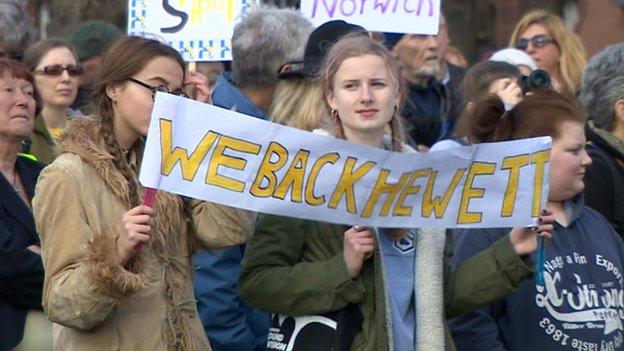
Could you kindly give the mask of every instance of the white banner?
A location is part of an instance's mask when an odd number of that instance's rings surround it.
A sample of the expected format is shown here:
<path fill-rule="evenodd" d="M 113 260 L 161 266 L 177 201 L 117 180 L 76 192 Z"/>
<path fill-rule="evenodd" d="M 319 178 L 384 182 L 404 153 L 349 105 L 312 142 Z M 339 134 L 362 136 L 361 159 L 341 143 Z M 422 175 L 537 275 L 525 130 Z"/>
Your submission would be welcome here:
<path fill-rule="evenodd" d="M 239 22 L 241 14 L 245 13 L 251 10 L 255 0 L 128 0 L 128 34 L 160 38 L 179 52 L 186 61 L 212 61 L 231 60 L 231 38 L 235 24 Z"/>
<path fill-rule="evenodd" d="M 438 33 L 438 25 L 440 13 L 440 0 L 301 0 L 301 12 L 317 26 L 331 20 L 340 20 L 359 25 L 370 31 L 422 34 L 430 34 L 434 35 Z"/>
<path fill-rule="evenodd" d="M 386 227 L 508 227 L 533 225 L 545 201 L 548 191 L 549 159 L 551 140 L 546 137 L 477 145 L 424 154 L 391 152 L 279 125 L 231 111 L 168 94 L 157 93 L 139 180 L 144 186 L 163 189 L 177 194 L 255 211 L 343 224 Z"/>

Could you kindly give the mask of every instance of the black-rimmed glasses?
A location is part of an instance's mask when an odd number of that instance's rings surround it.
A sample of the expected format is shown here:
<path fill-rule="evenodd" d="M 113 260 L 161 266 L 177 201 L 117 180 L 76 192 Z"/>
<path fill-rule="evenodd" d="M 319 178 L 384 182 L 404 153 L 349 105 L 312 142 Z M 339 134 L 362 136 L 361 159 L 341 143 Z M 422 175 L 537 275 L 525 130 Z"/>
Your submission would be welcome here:
<path fill-rule="evenodd" d="M 158 92 L 170 93 L 171 94 L 184 97 L 188 97 L 184 92 L 184 91 L 180 89 L 173 91 L 169 91 L 169 90 L 166 85 L 162 84 L 160 84 L 157 86 L 152 86 L 146 83 L 131 77 L 128 80 L 150 90 L 152 93 L 152 100 L 156 99 L 155 98 L 155 94 Z"/>
<path fill-rule="evenodd" d="M 543 47 L 554 40 L 548 36 L 544 34 L 539 34 L 541 35 L 536 35 L 530 38 L 521 38 L 516 41 L 515 47 L 520 50 L 526 50 L 528 47 L 529 41 L 534 47 L 539 48 Z"/>

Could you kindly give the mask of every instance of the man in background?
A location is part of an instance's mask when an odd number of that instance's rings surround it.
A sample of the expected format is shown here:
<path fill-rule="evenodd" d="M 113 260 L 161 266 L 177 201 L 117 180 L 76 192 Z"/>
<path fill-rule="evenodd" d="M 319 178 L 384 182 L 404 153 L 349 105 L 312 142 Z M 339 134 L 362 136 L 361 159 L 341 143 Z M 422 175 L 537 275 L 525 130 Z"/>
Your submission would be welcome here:
<path fill-rule="evenodd" d="M 437 35 L 390 33 L 385 34 L 386 45 L 394 52 L 402 68 L 402 76 L 408 82 L 407 98 L 401 113 L 405 119 L 408 136 L 412 145 L 425 150 L 439 140 L 450 137 L 455 121 L 459 114 L 461 99 L 459 92 L 459 86 L 464 74 L 464 70 L 446 61 L 445 57 L 449 44 L 449 40 L 445 18 L 441 14 L 439 24 L 439 31 Z"/>
<path fill-rule="evenodd" d="M 306 41 L 313 27 L 298 11 L 265 7 L 260 7 L 250 12 L 235 26 L 232 41 L 232 71 L 223 73 L 218 79 L 212 97 L 213 105 L 242 113 L 256 118 L 269 119 L 268 115 L 278 81 L 278 72 L 281 66 L 292 61 L 301 61 Z M 201 320 L 214 351 L 244 351 L 265 350 L 269 324 L 269 316 L 265 312 L 248 307 L 238 295 L 236 288 L 239 277 L 245 246 L 241 246 L 208 252 L 202 250 L 195 255 L 194 262 L 197 268 L 195 276 L 195 293 Z"/>
<path fill-rule="evenodd" d="M 79 78 L 79 87 L 76 99 L 71 108 L 85 113 L 89 113 L 89 102 L 91 93 L 94 86 L 98 79 L 101 67 L 101 61 L 102 55 L 111 44 L 119 38 L 122 34 L 119 28 L 112 24 L 104 21 L 94 20 L 90 20 L 78 24 L 70 34 L 68 38 L 69 43 L 73 46 L 77 53 L 79 61 L 85 72 Z"/>

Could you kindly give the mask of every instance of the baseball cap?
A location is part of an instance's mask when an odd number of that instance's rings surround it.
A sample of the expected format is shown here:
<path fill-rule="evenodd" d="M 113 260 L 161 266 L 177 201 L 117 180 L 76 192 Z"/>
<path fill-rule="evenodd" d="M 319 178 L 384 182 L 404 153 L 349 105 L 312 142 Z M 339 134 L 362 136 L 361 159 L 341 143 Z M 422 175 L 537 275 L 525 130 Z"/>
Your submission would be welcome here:
<path fill-rule="evenodd" d="M 304 64 L 300 69 L 281 73 L 279 75 L 280 78 L 285 79 L 293 77 L 315 77 L 319 72 L 325 56 L 336 42 L 345 35 L 352 33 L 360 33 L 365 35 L 369 34 L 363 27 L 348 23 L 342 20 L 334 20 L 325 23 L 316 28 L 310 35 L 306 45 L 302 62 L 289 62 L 292 64 Z"/>

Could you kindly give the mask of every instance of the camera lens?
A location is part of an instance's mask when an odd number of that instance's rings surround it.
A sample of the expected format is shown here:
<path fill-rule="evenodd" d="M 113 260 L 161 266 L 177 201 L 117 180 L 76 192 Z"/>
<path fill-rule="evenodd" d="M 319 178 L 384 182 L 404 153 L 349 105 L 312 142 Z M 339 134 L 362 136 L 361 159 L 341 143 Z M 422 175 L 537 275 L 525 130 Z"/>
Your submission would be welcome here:
<path fill-rule="evenodd" d="M 533 90 L 546 88 L 550 87 L 551 83 L 551 79 L 547 72 L 543 70 L 538 69 L 533 71 L 527 76 L 526 75 L 522 77 L 521 82 L 523 92 L 526 93 Z"/>

